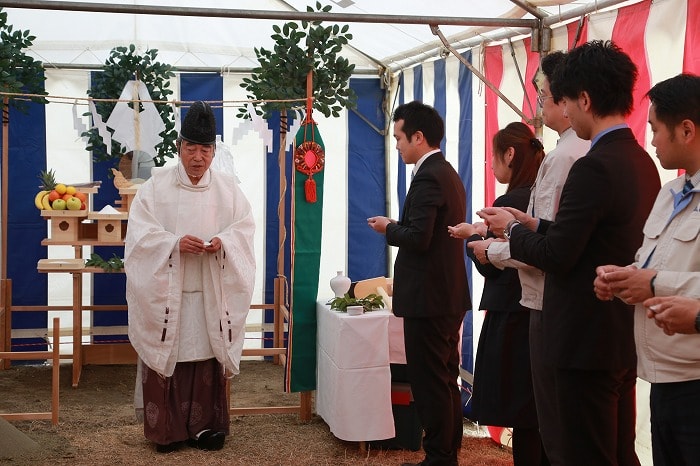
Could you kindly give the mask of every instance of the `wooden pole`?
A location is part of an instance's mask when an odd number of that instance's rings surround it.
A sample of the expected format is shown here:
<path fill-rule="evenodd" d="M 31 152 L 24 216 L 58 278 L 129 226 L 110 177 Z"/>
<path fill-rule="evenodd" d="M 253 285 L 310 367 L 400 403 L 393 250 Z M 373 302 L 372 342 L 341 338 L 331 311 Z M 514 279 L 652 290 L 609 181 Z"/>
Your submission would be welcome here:
<path fill-rule="evenodd" d="M 279 186 L 280 188 L 278 208 L 279 230 L 279 246 L 277 262 L 277 267 L 278 277 L 284 276 L 284 246 L 286 239 L 285 216 L 285 205 L 286 189 L 287 185 L 286 180 L 286 145 L 287 123 L 287 112 L 283 108 L 280 113 L 280 146 L 278 155 L 279 173 Z"/>
<path fill-rule="evenodd" d="M 1 198 L 0 205 L 0 220 L 2 224 L 0 231 L 0 281 L 2 284 L 2 304 L 3 311 L 0 316 L 2 323 L 0 326 L 0 337 L 3 341 L 0 345 L 0 351 L 11 351 L 11 282 L 7 280 L 7 248 L 8 194 L 8 175 L 9 169 L 8 165 L 9 155 L 9 97 L 5 96 L 3 99 L 2 118 L 2 172 L 0 180 L 1 184 L 0 194 Z M 6 369 L 10 367 L 11 360 L 2 361 L 1 368 Z"/>
<path fill-rule="evenodd" d="M 0 209 L 2 210 L 2 236 L 1 259 L 2 265 L 0 273 L 0 279 L 7 279 L 7 234 L 8 228 L 7 224 L 8 220 L 8 189 L 9 169 L 8 165 L 9 155 L 9 97 L 5 96 L 3 100 L 2 118 L 3 122 L 2 169 L 2 182 L 1 196 L 2 196 Z"/>

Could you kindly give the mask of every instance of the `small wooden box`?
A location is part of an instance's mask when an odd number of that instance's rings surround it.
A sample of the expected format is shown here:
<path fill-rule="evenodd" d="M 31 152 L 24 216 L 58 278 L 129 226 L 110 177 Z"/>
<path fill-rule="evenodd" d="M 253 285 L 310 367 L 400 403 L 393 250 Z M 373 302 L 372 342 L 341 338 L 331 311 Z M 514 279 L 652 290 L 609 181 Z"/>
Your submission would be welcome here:
<path fill-rule="evenodd" d="M 138 185 L 134 185 L 127 188 L 120 188 L 118 191 L 121 197 L 120 208 L 118 209 L 128 213 L 133 200 L 138 190 Z"/>
<path fill-rule="evenodd" d="M 51 234 L 50 239 L 56 241 L 79 241 L 79 224 L 86 218 L 88 214 L 87 210 L 41 210 L 41 216 L 51 220 Z"/>
<path fill-rule="evenodd" d="M 122 221 L 128 220 L 128 212 L 112 213 L 106 213 L 90 212 L 88 216 L 89 219 L 97 221 L 97 240 L 104 242 L 118 242 L 122 240 Z"/>

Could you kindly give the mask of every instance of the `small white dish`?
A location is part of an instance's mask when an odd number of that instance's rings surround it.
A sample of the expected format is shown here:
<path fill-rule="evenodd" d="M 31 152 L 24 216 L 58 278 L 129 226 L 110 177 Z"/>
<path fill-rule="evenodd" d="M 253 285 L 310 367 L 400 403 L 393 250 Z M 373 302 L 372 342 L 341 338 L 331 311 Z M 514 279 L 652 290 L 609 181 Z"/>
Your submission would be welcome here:
<path fill-rule="evenodd" d="M 348 315 L 352 316 L 356 316 L 364 314 L 364 310 L 363 306 L 348 306 L 346 309 Z"/>

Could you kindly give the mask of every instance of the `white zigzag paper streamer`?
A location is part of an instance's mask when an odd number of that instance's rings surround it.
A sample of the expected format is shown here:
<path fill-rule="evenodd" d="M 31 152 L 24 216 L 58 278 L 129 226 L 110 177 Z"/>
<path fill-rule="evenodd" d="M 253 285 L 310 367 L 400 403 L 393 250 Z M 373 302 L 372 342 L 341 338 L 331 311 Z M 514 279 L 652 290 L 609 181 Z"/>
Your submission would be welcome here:
<path fill-rule="evenodd" d="M 102 120 L 101 116 L 97 111 L 93 101 L 89 99 L 88 104 L 93 120 L 93 127 L 96 128 L 106 147 L 107 154 L 111 155 L 111 134 L 106 125 Z"/>

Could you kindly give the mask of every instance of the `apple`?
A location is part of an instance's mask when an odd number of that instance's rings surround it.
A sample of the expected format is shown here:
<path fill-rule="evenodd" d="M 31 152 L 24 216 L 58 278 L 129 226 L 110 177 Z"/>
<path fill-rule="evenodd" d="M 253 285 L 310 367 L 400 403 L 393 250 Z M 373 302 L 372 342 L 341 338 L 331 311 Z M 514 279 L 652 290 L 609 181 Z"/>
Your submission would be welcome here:
<path fill-rule="evenodd" d="M 54 210 L 65 210 L 66 208 L 66 201 L 61 198 L 54 200 L 51 205 Z"/>
<path fill-rule="evenodd" d="M 71 198 L 66 201 L 65 200 L 66 208 L 69 210 L 81 210 L 82 203 L 79 199 L 75 197 L 71 197 Z"/>

